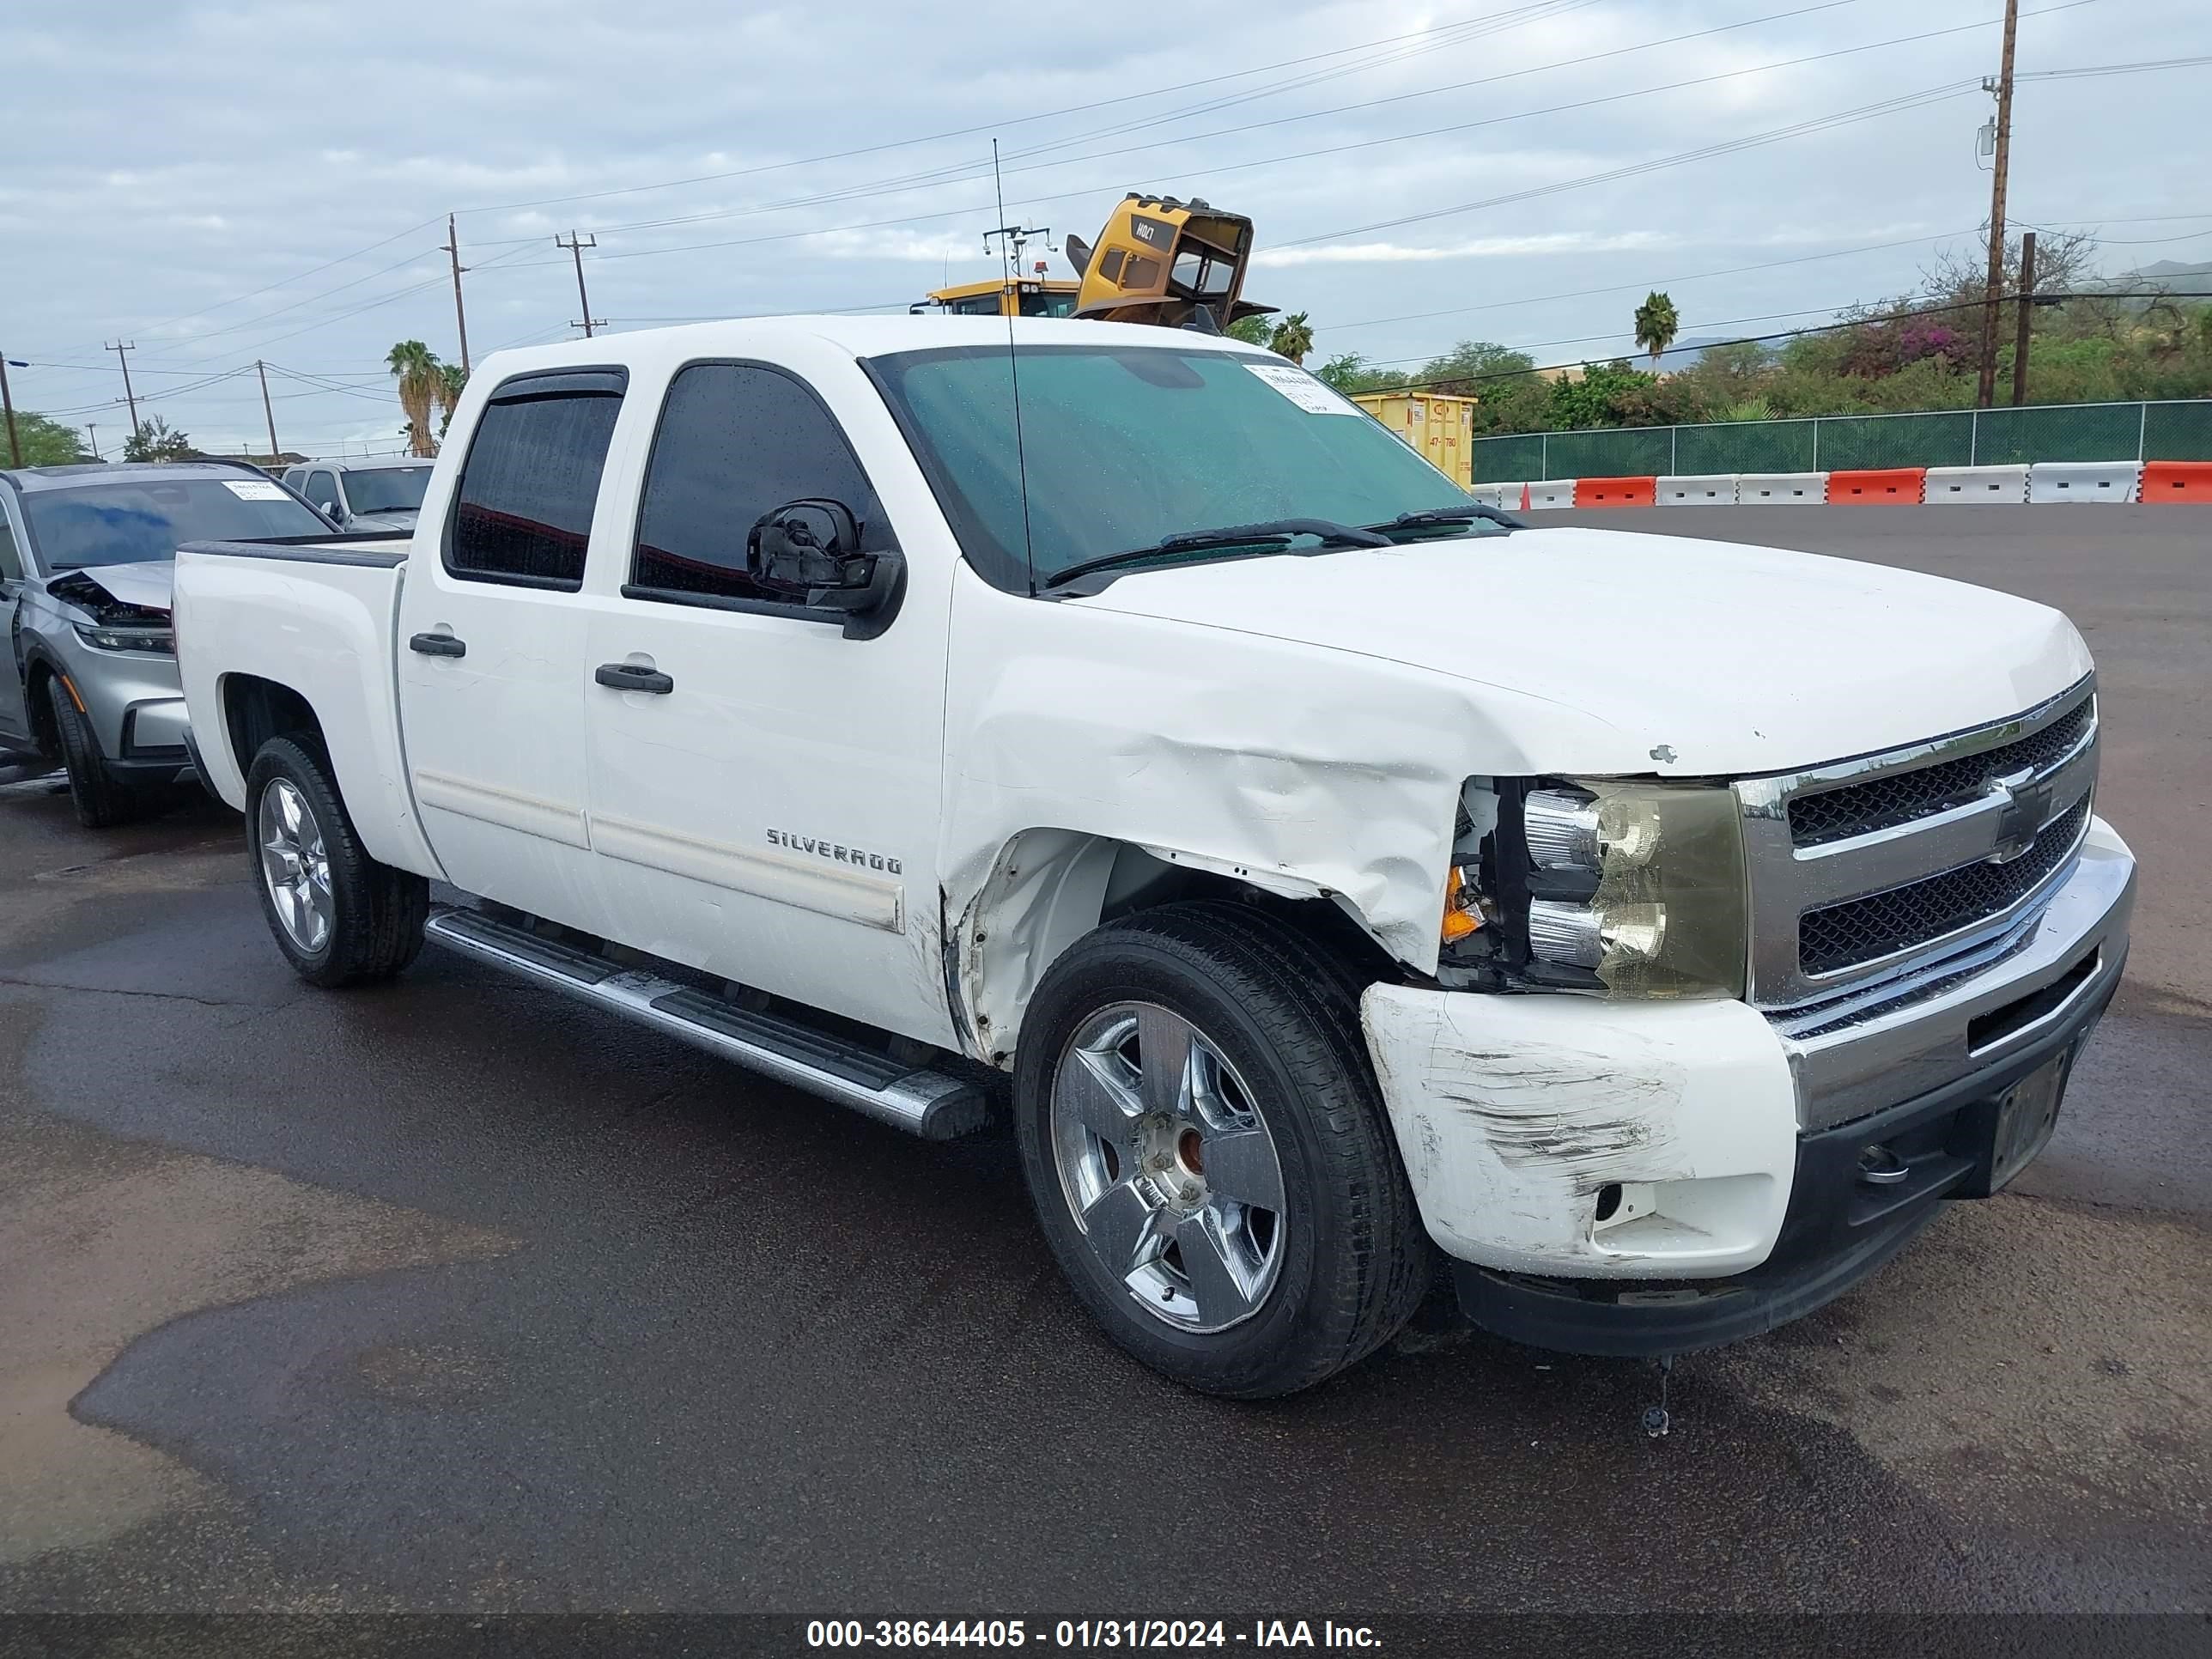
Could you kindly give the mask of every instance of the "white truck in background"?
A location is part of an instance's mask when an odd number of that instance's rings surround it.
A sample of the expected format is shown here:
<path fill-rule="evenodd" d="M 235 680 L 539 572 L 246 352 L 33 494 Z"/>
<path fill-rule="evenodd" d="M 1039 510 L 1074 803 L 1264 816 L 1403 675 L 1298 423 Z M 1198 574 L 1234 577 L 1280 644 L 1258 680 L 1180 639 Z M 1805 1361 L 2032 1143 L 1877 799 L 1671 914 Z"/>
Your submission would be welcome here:
<path fill-rule="evenodd" d="M 2090 656 L 2063 616 L 2021 599 L 1877 566 L 1726 544 L 1518 524 L 1468 497 L 1333 391 L 1272 355 L 1215 337 L 1067 321 L 791 318 L 646 332 L 496 356 L 471 381 L 410 542 L 187 546 L 175 574 L 178 651 L 202 775 L 246 816 L 255 884 L 278 946 L 309 981 L 340 987 L 398 973 L 424 937 L 928 1137 L 964 1133 L 1007 1103 L 1041 1227 L 1079 1299 L 1122 1347 L 1194 1388 L 1260 1397 L 1316 1383 L 1386 1340 L 1448 1266 L 1467 1313 L 1510 1337 L 1580 1352 L 1663 1354 L 1743 1337 L 1820 1305 L 1899 1249 L 1945 1200 L 1996 1191 L 2045 1143 L 2075 1054 L 2118 984 L 2135 886 L 2129 849 L 2092 811 L 2099 732 Z"/>

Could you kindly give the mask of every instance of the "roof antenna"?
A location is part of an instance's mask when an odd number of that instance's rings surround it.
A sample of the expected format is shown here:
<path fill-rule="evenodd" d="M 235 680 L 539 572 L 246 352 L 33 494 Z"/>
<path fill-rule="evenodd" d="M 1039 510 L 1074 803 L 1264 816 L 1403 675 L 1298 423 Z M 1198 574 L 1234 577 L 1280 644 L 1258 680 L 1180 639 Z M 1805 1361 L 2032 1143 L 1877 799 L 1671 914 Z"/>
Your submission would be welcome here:
<path fill-rule="evenodd" d="M 1029 597 L 1036 598 L 1037 587 L 1027 485 L 1014 315 L 1007 314 L 1009 364 L 1023 523 L 1024 562 L 1028 576 Z M 1016 231 L 1006 219 L 999 157 L 999 144 L 995 136 L 992 140 L 994 192 L 1001 227 L 989 234 L 999 236 L 1002 268 L 1002 295 L 1010 293 L 1015 295 L 1015 310 L 1018 310 L 1019 283 L 1011 267 L 1011 261 L 1019 256 Z"/>

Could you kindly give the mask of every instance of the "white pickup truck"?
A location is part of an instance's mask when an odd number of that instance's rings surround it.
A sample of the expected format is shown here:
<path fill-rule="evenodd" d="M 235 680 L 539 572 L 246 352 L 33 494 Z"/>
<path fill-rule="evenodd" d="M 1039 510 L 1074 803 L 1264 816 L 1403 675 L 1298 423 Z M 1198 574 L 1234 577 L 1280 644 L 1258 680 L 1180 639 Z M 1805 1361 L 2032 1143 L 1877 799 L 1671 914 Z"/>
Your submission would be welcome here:
<path fill-rule="evenodd" d="M 395 974 L 432 939 L 930 1138 L 1009 1113 L 1041 1226 L 1079 1298 L 1125 1349 L 1186 1384 L 1250 1397 L 1311 1385 L 1384 1342 L 1448 1268 L 1470 1317 L 1514 1339 L 1583 1353 L 1663 1354 L 1747 1336 L 1820 1305 L 1882 1263 L 1948 1200 L 1994 1192 L 2044 1145 L 2075 1055 L 2121 975 L 2135 881 L 2128 848 L 2092 811 L 2099 726 L 2089 653 L 2063 616 L 2020 599 L 1870 565 L 1729 544 L 1519 524 L 1478 505 L 1356 408 L 1281 359 L 1214 336 L 1068 321 L 791 318 L 644 332 L 494 356 L 468 386 L 410 542 L 188 545 L 175 573 L 178 650 L 203 776 L 246 817 L 254 881 L 278 945 L 307 981 L 337 987 Z"/>

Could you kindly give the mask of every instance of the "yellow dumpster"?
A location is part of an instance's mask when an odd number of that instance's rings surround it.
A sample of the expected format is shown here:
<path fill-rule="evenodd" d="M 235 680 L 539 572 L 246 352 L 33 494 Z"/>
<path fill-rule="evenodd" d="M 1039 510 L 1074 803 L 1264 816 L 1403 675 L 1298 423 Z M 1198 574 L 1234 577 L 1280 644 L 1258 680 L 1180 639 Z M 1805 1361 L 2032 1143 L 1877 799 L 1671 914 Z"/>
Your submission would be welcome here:
<path fill-rule="evenodd" d="M 1460 485 L 1470 488 L 1474 410 L 1478 400 L 1468 397 L 1426 393 L 1376 392 L 1354 395 L 1353 401 Z"/>

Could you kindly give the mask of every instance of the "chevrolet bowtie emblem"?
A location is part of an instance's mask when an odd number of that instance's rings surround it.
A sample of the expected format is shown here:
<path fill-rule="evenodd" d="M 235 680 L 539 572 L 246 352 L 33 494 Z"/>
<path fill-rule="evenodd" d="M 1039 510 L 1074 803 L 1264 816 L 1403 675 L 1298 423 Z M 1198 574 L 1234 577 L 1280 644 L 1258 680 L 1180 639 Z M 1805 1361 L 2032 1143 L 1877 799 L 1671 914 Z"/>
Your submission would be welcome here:
<path fill-rule="evenodd" d="M 2012 861 L 2027 851 L 2051 816 L 2051 784 L 2049 779 L 2031 784 L 2032 772 L 2023 771 L 1992 780 L 1990 793 L 2002 798 L 2004 804 L 1997 825 L 1996 845 L 1987 861 L 2000 864 Z"/>

